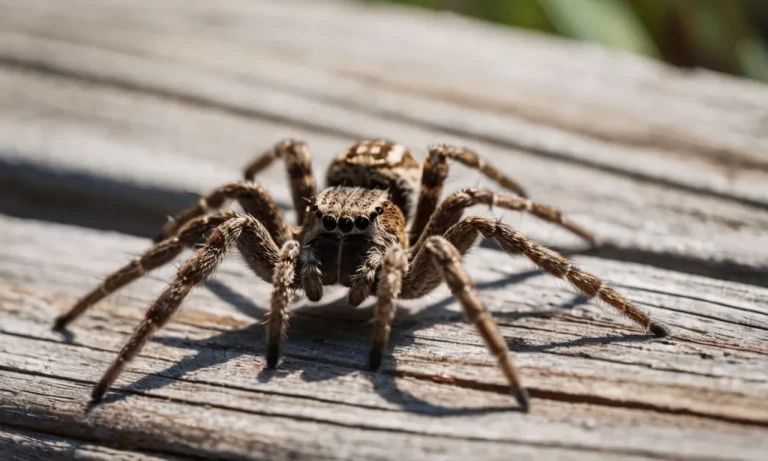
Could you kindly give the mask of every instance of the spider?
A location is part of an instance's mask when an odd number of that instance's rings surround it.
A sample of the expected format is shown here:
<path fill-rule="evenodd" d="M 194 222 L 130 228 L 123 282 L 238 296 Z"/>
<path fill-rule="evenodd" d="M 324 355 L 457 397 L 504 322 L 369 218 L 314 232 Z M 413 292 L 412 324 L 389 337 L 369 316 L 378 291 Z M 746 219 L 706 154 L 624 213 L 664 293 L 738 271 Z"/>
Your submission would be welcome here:
<path fill-rule="evenodd" d="M 319 301 L 325 286 L 339 284 L 348 288 L 348 303 L 356 307 L 375 293 L 376 300 L 369 363 L 371 369 L 379 369 L 387 345 L 398 299 L 421 298 L 445 282 L 463 307 L 468 321 L 475 325 L 508 382 L 521 409 L 527 413 L 530 401 L 503 337 L 462 264 L 462 258 L 481 237 L 493 239 L 509 254 L 522 254 L 547 273 L 568 281 L 579 292 L 607 303 L 659 338 L 671 332 L 595 276 L 569 263 L 563 256 L 538 244 L 502 221 L 481 216 L 462 217 L 465 208 L 480 204 L 527 212 L 564 228 L 595 245 L 594 235 L 564 217 L 558 209 L 529 201 L 518 184 L 468 149 L 444 145 L 430 147 L 423 168 L 403 145 L 383 140 L 365 141 L 355 144 L 332 161 L 327 172 L 327 188 L 318 193 L 306 143 L 286 139 L 261 155 L 245 169 L 245 180 L 223 185 L 168 221 L 150 249 L 105 279 L 99 286 L 85 296 L 68 312 L 56 319 L 54 328 L 60 330 L 105 297 L 156 268 L 162 266 L 207 235 L 206 243 L 179 269 L 175 279 L 152 304 L 144 318 L 91 393 L 94 403 L 100 401 L 129 362 L 138 354 L 148 339 L 172 317 L 188 294 L 212 275 L 227 251 L 236 246 L 253 273 L 273 286 L 266 330 L 266 362 L 269 369 L 277 366 L 288 318 L 288 307 L 295 293 L 302 290 L 310 301 Z M 299 227 L 289 226 L 270 194 L 253 180 L 256 174 L 277 159 L 282 159 L 286 166 Z M 439 201 L 451 160 L 478 170 L 513 193 L 498 194 L 486 189 L 462 189 Z M 245 213 L 218 209 L 231 199 L 238 200 Z"/>

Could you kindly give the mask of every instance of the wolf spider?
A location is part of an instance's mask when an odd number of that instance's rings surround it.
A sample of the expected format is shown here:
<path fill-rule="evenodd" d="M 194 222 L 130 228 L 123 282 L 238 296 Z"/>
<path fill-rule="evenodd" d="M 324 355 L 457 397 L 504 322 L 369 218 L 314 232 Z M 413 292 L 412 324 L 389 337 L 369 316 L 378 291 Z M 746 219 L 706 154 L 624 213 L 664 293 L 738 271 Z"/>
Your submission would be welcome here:
<path fill-rule="evenodd" d="M 206 242 L 179 270 L 176 278 L 159 296 L 91 394 L 94 402 L 101 400 L 123 369 L 138 353 L 153 333 L 166 323 L 192 289 L 210 277 L 228 250 L 236 246 L 253 272 L 273 287 L 267 324 L 267 367 L 276 367 L 288 318 L 287 310 L 295 290 L 302 290 L 310 301 L 320 301 L 325 286 L 339 284 L 349 288 L 348 303 L 355 307 L 375 293 L 376 301 L 369 366 L 378 369 L 390 334 L 397 300 L 423 297 L 444 281 L 463 306 L 468 320 L 477 328 L 505 376 L 521 408 L 528 412 L 529 400 L 507 346 L 461 261 L 480 236 L 493 239 L 509 254 L 521 254 L 553 276 L 564 279 L 583 294 L 604 301 L 656 336 L 667 336 L 670 331 L 596 277 L 569 263 L 563 256 L 536 243 L 507 224 L 480 215 L 461 219 L 465 208 L 479 204 L 524 211 L 569 230 L 592 244 L 594 235 L 562 216 L 558 209 L 529 201 L 517 183 L 467 149 L 443 145 L 430 148 L 422 169 L 406 147 L 387 141 L 367 141 L 358 143 L 332 161 L 327 174 L 327 188 L 317 193 L 307 145 L 298 141 L 285 140 L 263 154 L 245 169 L 245 181 L 223 185 L 167 222 L 153 247 L 108 277 L 65 314 L 56 319 L 55 329 L 63 329 L 97 301 L 169 261 L 210 233 Z M 293 201 L 300 227 L 291 228 L 267 191 L 252 181 L 256 174 L 278 158 L 284 159 L 290 181 Z M 478 170 L 514 194 L 497 194 L 487 189 L 462 189 L 439 202 L 451 159 Z M 246 213 L 223 211 L 207 213 L 223 206 L 230 198 L 238 201 Z"/>

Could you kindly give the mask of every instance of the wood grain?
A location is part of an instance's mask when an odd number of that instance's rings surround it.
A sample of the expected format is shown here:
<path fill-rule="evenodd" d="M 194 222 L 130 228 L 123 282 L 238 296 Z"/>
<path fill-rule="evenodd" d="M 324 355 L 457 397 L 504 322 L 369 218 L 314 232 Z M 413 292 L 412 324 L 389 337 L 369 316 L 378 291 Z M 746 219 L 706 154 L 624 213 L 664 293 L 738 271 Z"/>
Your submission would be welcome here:
<path fill-rule="evenodd" d="M 503 380 L 473 329 L 463 322 L 460 309 L 443 289 L 427 302 L 402 311 L 393 337 L 394 351 L 379 375 L 365 371 L 370 308 L 350 312 L 341 301 L 294 308 L 284 362 L 276 373 L 264 371 L 262 318 L 269 288 L 255 281 L 238 260 L 227 261 L 212 286 L 194 293 L 177 319 L 161 332 L 118 383 L 119 391 L 86 417 L 82 414 L 92 385 L 125 340 L 145 308 L 173 273 L 170 266 L 135 284 L 76 324 L 71 339 L 50 332 L 50 320 L 108 271 L 148 244 L 145 239 L 4 217 L 0 292 L 4 320 L 1 327 L 2 423 L 78 438 L 86 436 L 92 424 L 104 429 L 97 438 L 135 449 L 222 457 L 228 450 L 257 457 L 262 449 L 297 455 L 333 453 L 333 440 L 344 440 L 345 457 L 363 456 L 359 448 L 384 457 L 389 447 L 411 440 L 427 443 L 409 454 L 408 459 L 420 459 L 437 442 L 451 451 L 446 457 L 458 459 L 471 446 L 492 460 L 541 446 L 581 451 L 587 459 L 606 451 L 615 455 L 702 459 L 759 459 L 768 420 L 766 366 L 766 289 L 729 290 L 727 303 L 721 293 L 738 285 L 584 257 L 578 263 L 598 273 L 611 273 L 614 284 L 645 308 L 674 325 L 678 336 L 670 340 L 652 340 L 602 306 L 579 305 L 570 292 L 515 261 L 492 269 L 485 264 L 497 252 L 484 248 L 467 261 L 514 352 L 533 397 L 534 412 L 530 418 L 516 413 L 512 398 L 503 394 Z M 218 435 L 210 439 L 194 435 L 197 431 Z M 697 297 L 675 293 L 685 287 Z M 306 444 L 326 440 L 324 448 Z M 206 418 L 199 418 L 197 408 L 205 408 Z M 752 295 L 764 300 L 753 305 Z"/>
<path fill-rule="evenodd" d="M 20 459 L 424 459 L 624 459 L 757 460 L 765 456 L 768 424 L 768 178 L 768 90 L 763 86 L 703 72 L 683 73 L 637 58 L 436 14 L 334 1 L 156 1 L 33 0 L 22 3 L 0 0 L 0 448 Z M 590 303 L 526 263 L 484 244 L 465 260 L 514 355 L 533 398 L 531 415 L 519 414 L 482 342 L 444 287 L 422 301 L 404 304 L 397 316 L 391 351 L 378 374 L 366 370 L 372 308 L 349 309 L 338 289 L 317 305 L 299 301 L 292 310 L 284 361 L 275 373 L 264 370 L 264 319 L 270 288 L 251 275 L 237 256 L 227 259 L 213 281 L 191 295 L 182 311 L 129 367 L 104 405 L 85 411 L 89 391 L 153 300 L 174 275 L 174 265 L 158 270 L 105 301 L 61 336 L 50 331 L 51 320 L 113 270 L 146 248 L 167 215 L 196 200 L 197 195 L 241 176 L 241 168 L 261 150 L 287 136 L 309 141 L 318 177 L 332 157 L 358 138 L 385 137 L 407 143 L 421 156 L 429 143 L 448 142 L 469 146 L 520 181 L 537 201 L 554 205 L 599 235 L 602 246 L 587 253 L 575 238 L 530 217 L 479 208 L 472 211 L 499 216 L 542 242 L 567 250 L 581 267 L 597 274 L 674 329 L 674 338 L 650 339 L 607 307 Z M 258 177 L 292 220 L 285 177 L 277 167 Z M 455 166 L 447 190 L 489 184 L 475 173 Z"/>
<path fill-rule="evenodd" d="M 0 451 L 6 459 L 11 459 L 15 461 L 42 461 L 74 459 L 84 459 L 96 461 L 153 461 L 179 459 L 165 455 L 157 455 L 114 449 L 90 443 L 85 441 L 55 436 L 10 428 L 0 428 Z"/>

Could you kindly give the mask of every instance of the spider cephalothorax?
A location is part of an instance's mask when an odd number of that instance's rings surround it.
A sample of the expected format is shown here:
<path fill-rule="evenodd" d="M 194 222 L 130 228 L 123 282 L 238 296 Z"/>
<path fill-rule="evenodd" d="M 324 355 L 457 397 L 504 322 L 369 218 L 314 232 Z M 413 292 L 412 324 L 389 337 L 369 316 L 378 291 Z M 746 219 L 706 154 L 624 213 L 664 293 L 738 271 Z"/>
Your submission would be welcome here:
<path fill-rule="evenodd" d="M 493 239 L 509 254 L 522 254 L 545 271 L 568 282 L 584 295 L 601 299 L 656 336 L 667 336 L 669 331 L 593 275 L 573 266 L 562 256 L 538 244 L 505 223 L 481 216 L 462 218 L 465 208 L 479 204 L 524 211 L 563 227 L 594 244 L 592 234 L 562 216 L 556 208 L 528 201 L 519 185 L 467 149 L 442 145 L 431 148 L 422 167 L 404 146 L 383 140 L 358 142 L 331 162 L 327 175 L 327 188 L 317 193 L 308 150 L 304 142 L 283 141 L 256 159 L 245 171 L 246 180 L 221 186 L 167 223 L 153 247 L 107 278 L 54 323 L 59 330 L 106 296 L 177 256 L 184 248 L 193 246 L 202 236 L 208 240 L 179 270 L 176 278 L 149 308 L 145 317 L 92 392 L 93 400 L 100 400 L 129 361 L 134 358 L 154 332 L 166 323 L 192 289 L 210 277 L 228 249 L 236 246 L 255 275 L 273 285 L 267 329 L 267 366 L 276 367 L 293 293 L 302 290 L 311 301 L 322 299 L 324 286 L 339 284 L 349 288 L 347 301 L 355 307 L 374 294 L 376 301 L 369 362 L 372 369 L 379 368 L 395 313 L 397 300 L 423 297 L 444 281 L 461 303 L 469 321 L 475 325 L 497 361 L 521 407 L 528 411 L 528 398 L 504 340 L 460 261 L 480 237 Z M 299 227 L 289 226 L 268 192 L 252 181 L 256 174 L 278 158 L 285 160 Z M 498 194 L 486 189 L 462 189 L 439 201 L 451 159 L 477 169 L 513 193 Z M 216 209 L 232 198 L 239 202 L 245 213 Z"/>
<path fill-rule="evenodd" d="M 301 270 L 298 281 L 310 300 L 317 301 L 322 297 L 322 285 L 340 284 L 347 287 L 351 287 L 365 262 L 366 255 L 372 252 L 382 253 L 393 245 L 407 245 L 404 229 L 405 219 L 400 209 L 393 204 L 386 190 L 355 187 L 332 187 L 321 192 L 310 208 L 298 239 L 303 245 L 300 255 Z M 353 304 L 358 304 L 364 300 L 359 299 Z"/>

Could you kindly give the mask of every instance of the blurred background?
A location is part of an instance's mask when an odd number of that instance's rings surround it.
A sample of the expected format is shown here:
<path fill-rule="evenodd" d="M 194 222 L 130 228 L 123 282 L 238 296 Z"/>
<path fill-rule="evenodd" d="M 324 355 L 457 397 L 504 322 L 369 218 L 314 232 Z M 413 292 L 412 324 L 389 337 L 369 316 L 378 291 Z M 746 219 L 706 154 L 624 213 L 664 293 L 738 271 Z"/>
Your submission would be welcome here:
<path fill-rule="evenodd" d="M 768 82 L 768 0 L 360 0 L 368 2 L 387 2 L 414 5 L 437 10 L 448 10 L 497 23 L 540 31 L 579 40 L 594 42 L 659 59 L 680 67 L 700 67 Z"/>

